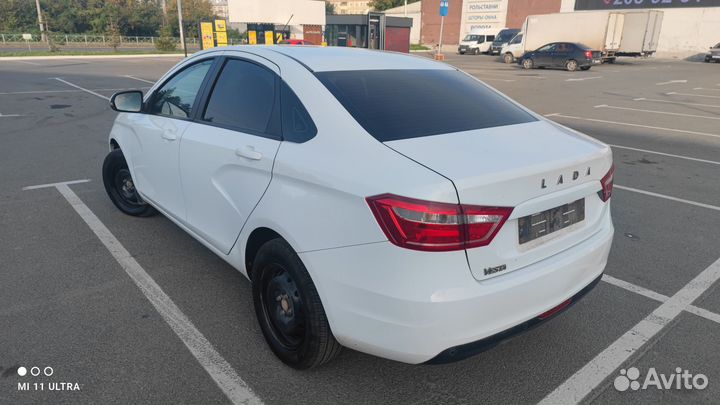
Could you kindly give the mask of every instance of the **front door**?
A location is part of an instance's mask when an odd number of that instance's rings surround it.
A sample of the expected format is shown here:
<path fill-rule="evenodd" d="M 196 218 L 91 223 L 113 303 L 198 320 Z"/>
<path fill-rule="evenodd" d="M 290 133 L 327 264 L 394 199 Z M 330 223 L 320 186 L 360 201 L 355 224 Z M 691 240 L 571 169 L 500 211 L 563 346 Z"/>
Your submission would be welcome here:
<path fill-rule="evenodd" d="M 178 151 L 181 137 L 190 124 L 190 119 L 198 94 L 214 59 L 206 59 L 182 69 L 162 85 L 149 99 L 145 114 L 132 114 L 133 126 L 136 130 L 135 143 L 130 146 L 132 150 L 128 155 L 133 157 L 133 179 L 144 197 L 172 216 L 181 219 L 185 216 L 179 176 Z"/>
<path fill-rule="evenodd" d="M 263 59 L 247 55 L 240 59 L 229 58 L 225 60 L 221 71 L 213 86 L 209 88 L 206 106 L 199 114 L 195 123 L 190 124 L 180 143 L 180 171 L 187 210 L 187 225 L 211 245 L 225 254 L 229 253 L 245 222 L 270 183 L 274 158 L 280 145 L 279 68 Z"/>
<path fill-rule="evenodd" d="M 551 66 L 553 63 L 553 54 L 556 48 L 556 44 L 549 44 L 542 47 L 536 51 L 535 58 L 535 65 L 540 66 Z"/>

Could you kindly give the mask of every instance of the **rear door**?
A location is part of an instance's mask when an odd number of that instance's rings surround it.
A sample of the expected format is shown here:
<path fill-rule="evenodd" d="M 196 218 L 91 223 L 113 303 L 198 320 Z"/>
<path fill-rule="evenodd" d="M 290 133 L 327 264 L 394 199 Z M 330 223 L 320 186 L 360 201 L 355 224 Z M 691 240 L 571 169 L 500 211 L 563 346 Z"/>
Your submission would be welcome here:
<path fill-rule="evenodd" d="M 564 66 L 567 60 L 571 59 L 571 55 L 575 49 L 574 45 L 567 43 L 558 43 L 555 50 L 552 54 L 553 62 L 553 66 Z"/>
<path fill-rule="evenodd" d="M 615 51 L 619 49 L 621 44 L 624 21 L 625 15 L 618 13 L 610 13 L 609 15 L 605 43 L 605 51 Z"/>
<path fill-rule="evenodd" d="M 279 68 L 266 60 L 252 55 L 241 57 L 227 57 L 222 62 L 222 66 L 213 84 L 207 86 L 204 97 L 204 107 L 186 131 L 180 145 L 180 171 L 187 210 L 187 223 L 190 228 L 213 246 L 225 254 L 229 253 L 245 222 L 270 183 L 274 158 L 279 147 L 281 126 L 279 106 Z"/>

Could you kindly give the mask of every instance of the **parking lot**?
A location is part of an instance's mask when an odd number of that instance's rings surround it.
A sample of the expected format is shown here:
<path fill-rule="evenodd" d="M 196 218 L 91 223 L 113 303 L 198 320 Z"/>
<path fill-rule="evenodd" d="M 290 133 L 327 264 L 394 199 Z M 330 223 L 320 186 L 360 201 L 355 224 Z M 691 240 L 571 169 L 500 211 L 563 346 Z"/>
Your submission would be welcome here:
<path fill-rule="evenodd" d="M 102 184 L 101 169 L 115 112 L 108 107 L 108 97 L 120 89 L 147 88 L 180 58 L 56 59 L 0 61 L 0 362 L 0 403 L 239 403 L 294 404 L 579 403 L 716 403 L 720 397 L 720 291 L 717 280 L 720 276 L 720 68 L 717 64 L 628 58 L 580 72 L 541 69 L 528 71 L 498 62 L 493 56 L 447 55 L 446 62 L 466 71 L 546 117 L 612 145 L 617 170 L 612 205 L 615 238 L 603 282 L 582 301 L 558 318 L 484 353 L 460 362 L 435 366 L 401 364 L 346 349 L 336 361 L 307 373 L 286 368 L 267 347 L 254 316 L 249 281 L 164 217 L 138 218 L 122 215 L 108 199 Z M 644 377 L 651 367 L 666 375 L 676 374 L 676 368 L 705 375 L 709 383 L 704 389 L 615 389 L 614 380 L 630 367 L 637 367 Z M 76 382 L 79 390 L 18 390 L 19 383 Z M 52 368 L 52 376 L 18 376 L 19 367 Z"/>

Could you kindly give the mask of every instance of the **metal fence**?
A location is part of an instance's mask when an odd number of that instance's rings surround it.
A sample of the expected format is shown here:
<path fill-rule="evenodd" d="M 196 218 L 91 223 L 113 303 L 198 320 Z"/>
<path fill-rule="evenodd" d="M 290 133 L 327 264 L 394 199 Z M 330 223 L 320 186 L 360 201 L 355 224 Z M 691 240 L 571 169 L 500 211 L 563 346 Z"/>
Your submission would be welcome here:
<path fill-rule="evenodd" d="M 113 42 L 113 37 L 108 35 L 84 34 L 70 34 L 50 33 L 50 37 L 55 44 L 59 46 L 110 46 L 110 42 Z M 149 47 L 153 46 L 159 37 L 143 36 L 120 36 L 118 42 L 120 47 Z M 32 34 L 30 39 L 25 40 L 22 33 L 0 33 L 0 44 L 13 44 L 38 43 L 42 41 L 41 36 L 36 34 Z M 186 42 L 188 46 L 198 46 L 198 38 L 186 38 Z M 238 44 L 238 40 L 229 39 L 230 45 Z M 179 38 L 172 38 L 176 43 L 180 43 Z"/>

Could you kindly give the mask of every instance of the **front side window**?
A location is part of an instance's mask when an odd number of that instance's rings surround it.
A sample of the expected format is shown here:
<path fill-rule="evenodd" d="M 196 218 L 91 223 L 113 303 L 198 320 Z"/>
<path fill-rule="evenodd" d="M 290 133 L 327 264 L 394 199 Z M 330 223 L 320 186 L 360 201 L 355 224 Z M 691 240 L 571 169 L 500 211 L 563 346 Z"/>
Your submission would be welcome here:
<path fill-rule="evenodd" d="M 480 37 L 479 35 L 466 35 L 466 37 L 462 40 L 468 42 L 473 41 L 477 41 L 481 38 Z"/>
<path fill-rule="evenodd" d="M 242 60 L 230 59 L 225 64 L 211 92 L 208 103 L 202 118 L 205 121 L 253 133 L 278 135 L 279 129 L 279 122 L 274 118 L 277 114 L 275 110 L 276 86 L 276 75 L 268 69 L 254 63 Z"/>
<path fill-rule="evenodd" d="M 510 44 L 518 44 L 522 42 L 523 35 L 522 34 L 518 34 L 511 40 Z"/>
<path fill-rule="evenodd" d="M 550 52 L 554 50 L 556 45 L 554 44 L 549 44 L 542 47 L 537 50 L 539 52 Z"/>
<path fill-rule="evenodd" d="M 156 92 L 152 99 L 149 109 L 149 113 L 178 118 L 189 118 L 192 112 L 192 108 L 204 79 L 214 60 L 205 60 L 184 69 L 169 80 Z"/>
<path fill-rule="evenodd" d="M 371 135 L 382 142 L 480 129 L 536 121 L 534 117 L 501 95 L 465 73 L 454 70 L 412 69 L 344 71 L 317 72 L 316 76 L 364 129 Z"/>

